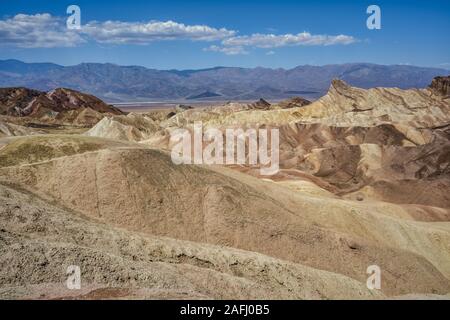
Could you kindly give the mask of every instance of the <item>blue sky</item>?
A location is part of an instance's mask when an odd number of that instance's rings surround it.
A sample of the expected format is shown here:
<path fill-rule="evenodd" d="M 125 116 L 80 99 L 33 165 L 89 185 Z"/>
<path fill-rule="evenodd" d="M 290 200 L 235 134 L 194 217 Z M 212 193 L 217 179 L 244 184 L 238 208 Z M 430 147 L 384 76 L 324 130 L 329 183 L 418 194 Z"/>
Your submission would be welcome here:
<path fill-rule="evenodd" d="M 450 1 L 402 1 L 398 0 L 382 1 L 349 0 L 339 1 L 281 1 L 238 1 L 234 0 L 182 1 L 134 1 L 52 0 L 48 1 L 34 0 L 6 1 L 0 0 L 0 59 L 14 58 L 30 62 L 52 62 L 64 65 L 70 65 L 85 62 L 108 62 L 123 65 L 139 65 L 160 69 L 193 69 L 223 66 L 289 68 L 305 64 L 319 65 L 352 62 L 369 62 L 383 64 L 406 64 L 437 67 L 450 69 Z M 66 9 L 71 3 L 81 7 L 81 30 L 69 30 L 65 27 Z M 369 30 L 366 26 L 366 7 L 376 3 L 381 9 L 381 30 Z"/>

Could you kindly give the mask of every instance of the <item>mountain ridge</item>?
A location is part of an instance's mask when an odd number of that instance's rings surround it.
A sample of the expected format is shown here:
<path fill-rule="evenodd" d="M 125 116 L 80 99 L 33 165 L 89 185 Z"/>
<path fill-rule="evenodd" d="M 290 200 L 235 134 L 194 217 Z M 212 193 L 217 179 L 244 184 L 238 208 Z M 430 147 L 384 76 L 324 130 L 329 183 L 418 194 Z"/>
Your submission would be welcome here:
<path fill-rule="evenodd" d="M 290 69 L 258 67 L 254 68 L 228 67 L 221 66 L 203 69 L 169 70 L 152 69 L 141 66 L 124 66 L 108 63 L 83 63 L 76 65 L 66 66 L 50 63 L 26 63 L 19 60 L 0 60 L 0 87 L 24 87 L 44 91 L 52 90 L 58 87 L 64 87 L 89 93 L 109 102 L 163 100 L 172 100 L 183 101 L 190 97 L 200 96 L 199 100 L 212 99 L 226 100 L 281 99 L 290 98 L 298 92 L 305 92 L 305 98 L 315 99 L 325 94 L 332 79 L 337 78 L 345 81 L 351 85 L 363 88 L 378 87 L 397 87 L 404 89 L 426 87 L 435 76 L 447 76 L 449 71 L 445 69 L 412 66 L 408 65 L 381 65 L 369 63 L 330 64 L 321 66 L 301 65 Z M 206 92 L 215 92 L 217 97 L 202 96 Z"/>

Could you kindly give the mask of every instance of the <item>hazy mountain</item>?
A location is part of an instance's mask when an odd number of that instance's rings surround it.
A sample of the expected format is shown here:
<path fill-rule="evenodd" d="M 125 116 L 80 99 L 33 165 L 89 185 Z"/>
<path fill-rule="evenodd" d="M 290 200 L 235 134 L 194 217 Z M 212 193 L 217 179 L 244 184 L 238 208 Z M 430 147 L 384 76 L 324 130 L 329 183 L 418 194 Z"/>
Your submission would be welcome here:
<path fill-rule="evenodd" d="M 170 100 L 199 99 L 213 100 L 251 99 L 263 98 L 270 99 L 279 99 L 301 94 L 307 97 L 316 98 L 325 94 L 332 79 L 339 78 L 352 85 L 364 88 L 379 86 L 385 87 L 420 88 L 427 86 L 434 77 L 448 74 L 449 70 L 402 65 L 389 66 L 364 63 L 318 66 L 300 66 L 290 69 L 220 67 L 197 70 L 159 70 L 136 66 L 122 66 L 111 64 L 87 63 L 67 67 L 49 63 L 26 63 L 16 60 L 2 60 L 0 64 L 0 87 L 20 86 L 47 91 L 59 87 L 65 87 L 90 93 L 109 101 Z"/>

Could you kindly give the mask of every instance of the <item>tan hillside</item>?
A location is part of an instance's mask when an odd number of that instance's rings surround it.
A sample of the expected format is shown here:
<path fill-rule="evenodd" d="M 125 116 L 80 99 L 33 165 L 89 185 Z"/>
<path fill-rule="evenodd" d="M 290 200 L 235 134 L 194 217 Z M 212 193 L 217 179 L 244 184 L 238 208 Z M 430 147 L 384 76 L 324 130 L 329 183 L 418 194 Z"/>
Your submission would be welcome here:
<path fill-rule="evenodd" d="M 224 247 L 133 233 L 98 223 L 53 205 L 25 192 L 0 185 L 0 219 L 2 227 L 0 231 L 0 267 L 0 298 L 60 298 L 67 297 L 83 299 L 98 298 L 221 299 L 237 299 L 274 298 L 293 299 L 382 298 L 382 294 L 370 291 L 362 284 L 344 276 L 276 259 L 256 253 Z M 81 291 L 68 290 L 64 285 L 66 267 L 73 264 L 80 265 L 83 276 L 83 286 Z"/>
<path fill-rule="evenodd" d="M 313 197 L 224 168 L 215 169 L 190 166 L 177 166 L 172 163 L 169 156 L 159 151 L 139 148 L 108 149 L 62 157 L 27 165 L 3 167 L 0 171 L 0 179 L 5 183 L 12 183 L 51 201 L 56 201 L 69 208 L 108 224 L 122 227 L 134 231 L 192 241 L 222 245 L 253 251 L 316 268 L 342 274 L 364 282 L 366 276 L 365 269 L 373 260 L 386 267 L 384 293 L 399 295 L 413 292 L 446 294 L 450 289 L 450 282 L 446 279 L 450 274 L 450 250 L 444 245 L 450 241 L 448 225 L 433 227 L 414 220 L 414 213 L 410 208 L 384 203 L 364 203 L 328 198 Z M 411 238 L 421 240 L 410 244 Z"/>

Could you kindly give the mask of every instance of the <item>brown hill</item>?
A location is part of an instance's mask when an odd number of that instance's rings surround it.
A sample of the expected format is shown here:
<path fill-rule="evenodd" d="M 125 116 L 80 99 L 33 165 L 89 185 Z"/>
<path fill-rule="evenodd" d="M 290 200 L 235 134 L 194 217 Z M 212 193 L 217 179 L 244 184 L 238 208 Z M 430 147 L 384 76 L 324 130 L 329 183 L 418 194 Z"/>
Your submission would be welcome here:
<path fill-rule="evenodd" d="M 105 114 L 116 115 L 123 114 L 123 112 L 116 108 L 105 103 L 101 100 L 91 95 L 82 93 L 74 90 L 63 88 L 59 88 L 46 93 L 24 88 L 4 88 L 0 90 L 0 113 L 3 115 L 19 117 L 27 117 L 31 119 L 37 119 L 46 122 L 65 123 L 79 125 L 93 125 L 99 121 Z"/>
<path fill-rule="evenodd" d="M 22 110 L 26 108 L 30 102 L 35 98 L 43 94 L 42 92 L 35 90 L 24 88 L 0 88 L 0 113 L 3 115 L 22 115 Z"/>
<path fill-rule="evenodd" d="M 278 103 L 278 106 L 283 109 L 287 109 L 297 107 L 302 107 L 311 104 L 311 101 L 308 100 L 301 97 L 292 97 L 294 98 L 287 99 L 282 101 Z"/>

